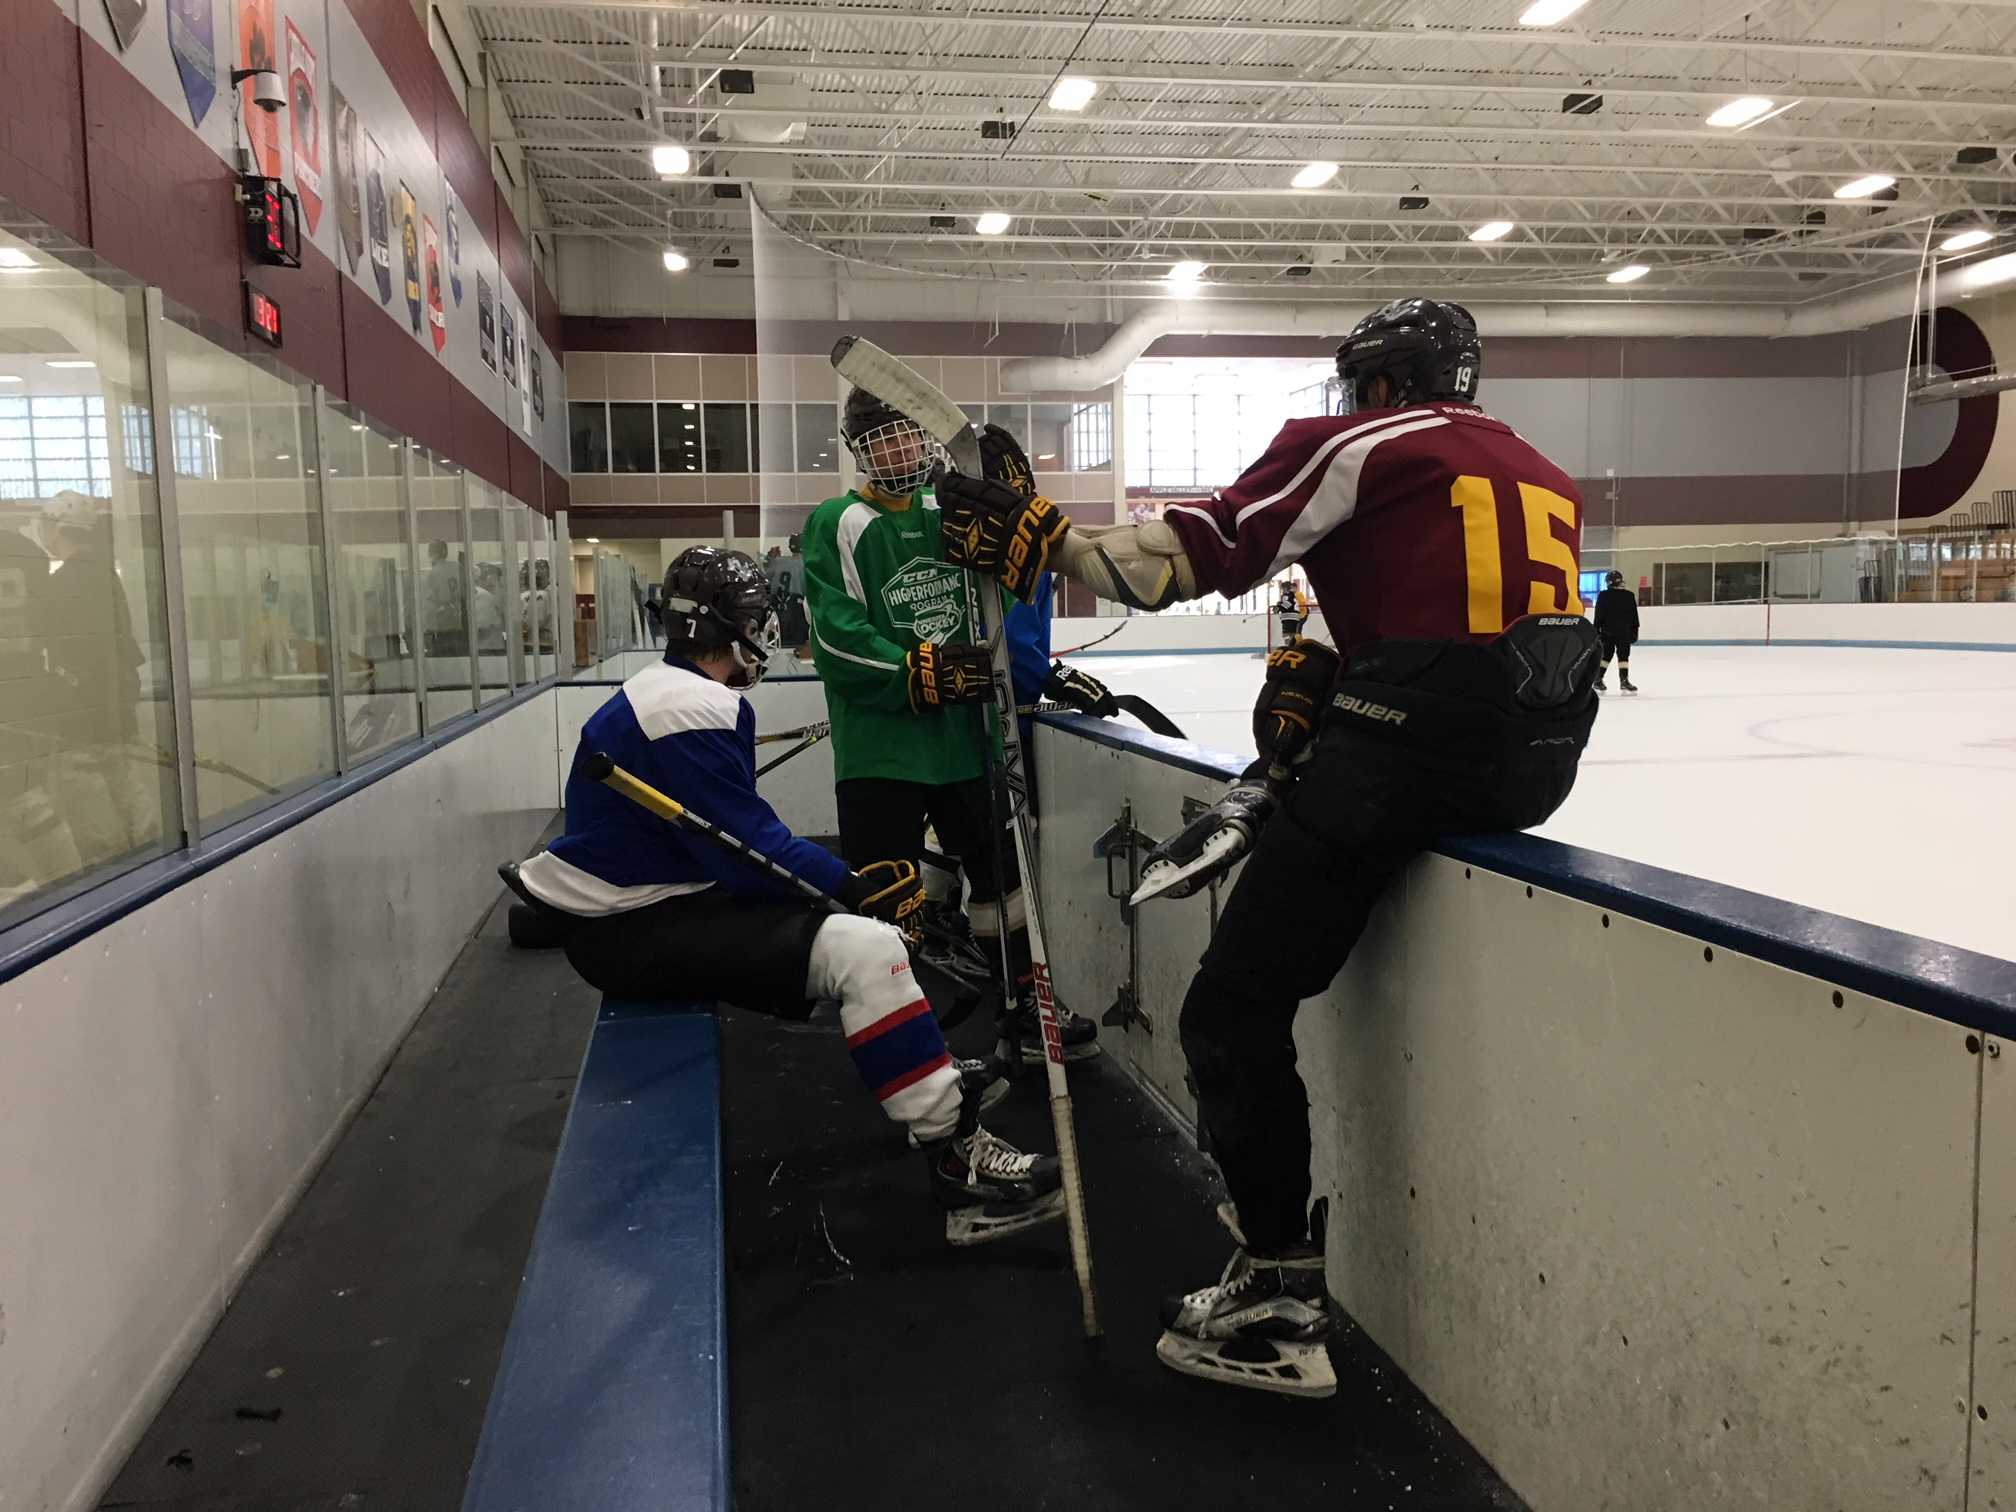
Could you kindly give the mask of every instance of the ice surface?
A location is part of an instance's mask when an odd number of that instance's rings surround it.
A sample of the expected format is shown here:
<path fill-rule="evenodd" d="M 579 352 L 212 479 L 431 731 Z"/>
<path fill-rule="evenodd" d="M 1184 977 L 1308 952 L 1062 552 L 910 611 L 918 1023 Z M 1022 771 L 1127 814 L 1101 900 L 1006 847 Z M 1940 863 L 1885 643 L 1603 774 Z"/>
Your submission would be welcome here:
<path fill-rule="evenodd" d="M 2016 653 L 1798 647 L 1643 647 L 1633 659 L 1639 697 L 1608 696 L 1571 799 L 1539 834 L 2015 960 L 2016 910 L 2006 878 L 2016 858 Z M 1193 740 L 1251 758 L 1250 707 L 1262 673 L 1258 654 L 1088 656 L 1083 666 L 1117 690 L 1142 695 L 1171 715 Z"/>

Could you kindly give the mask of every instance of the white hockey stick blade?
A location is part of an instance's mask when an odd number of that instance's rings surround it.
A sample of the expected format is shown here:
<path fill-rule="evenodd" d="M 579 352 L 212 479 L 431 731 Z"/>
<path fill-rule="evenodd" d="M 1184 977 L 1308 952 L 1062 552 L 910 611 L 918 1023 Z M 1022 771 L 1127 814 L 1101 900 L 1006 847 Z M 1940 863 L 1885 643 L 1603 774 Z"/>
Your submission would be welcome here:
<path fill-rule="evenodd" d="M 982 474 L 977 435 L 965 413 L 919 373 L 866 338 L 849 335 L 841 337 L 831 352 L 831 364 L 840 376 L 901 411 L 947 448 L 958 470 L 972 477 Z"/>
<path fill-rule="evenodd" d="M 1141 880 L 1128 900 L 1130 908 L 1171 893 L 1178 898 L 1191 896 L 1226 870 L 1246 852 L 1247 840 L 1235 829 L 1229 826 L 1210 837 L 1196 856 L 1186 864 L 1164 859 L 1154 862 L 1145 869 Z"/>

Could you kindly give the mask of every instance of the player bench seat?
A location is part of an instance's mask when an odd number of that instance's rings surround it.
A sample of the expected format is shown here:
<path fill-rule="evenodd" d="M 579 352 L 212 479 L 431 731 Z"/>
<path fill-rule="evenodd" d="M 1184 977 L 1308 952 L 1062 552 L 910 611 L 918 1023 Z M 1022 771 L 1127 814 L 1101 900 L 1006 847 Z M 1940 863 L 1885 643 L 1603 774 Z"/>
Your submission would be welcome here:
<path fill-rule="evenodd" d="M 730 1502 L 722 1200 L 719 1030 L 709 1004 L 604 1001 L 591 1036 L 544 1202 L 463 1502 L 465 1512 L 723 1512 Z"/>

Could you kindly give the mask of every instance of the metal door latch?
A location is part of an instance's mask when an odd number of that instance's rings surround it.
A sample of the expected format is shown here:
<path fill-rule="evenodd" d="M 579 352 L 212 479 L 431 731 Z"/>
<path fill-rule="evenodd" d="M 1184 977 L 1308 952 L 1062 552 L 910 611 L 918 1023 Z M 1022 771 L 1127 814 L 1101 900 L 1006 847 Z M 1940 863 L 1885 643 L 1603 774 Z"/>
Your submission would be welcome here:
<path fill-rule="evenodd" d="M 1129 964 L 1127 977 L 1119 989 L 1114 1001 L 1101 1018 L 1102 1025 L 1129 1031 L 1136 1023 L 1148 1034 L 1153 1034 L 1153 1022 L 1139 1001 L 1139 933 L 1137 911 L 1128 901 L 1138 884 L 1141 859 L 1157 842 L 1134 826 L 1130 801 L 1124 804 L 1119 818 L 1094 842 L 1093 854 L 1105 861 L 1107 872 L 1106 887 L 1108 896 L 1119 903 L 1121 917 L 1127 927 Z M 1126 882 L 1116 887 L 1115 861 L 1124 857 Z"/>

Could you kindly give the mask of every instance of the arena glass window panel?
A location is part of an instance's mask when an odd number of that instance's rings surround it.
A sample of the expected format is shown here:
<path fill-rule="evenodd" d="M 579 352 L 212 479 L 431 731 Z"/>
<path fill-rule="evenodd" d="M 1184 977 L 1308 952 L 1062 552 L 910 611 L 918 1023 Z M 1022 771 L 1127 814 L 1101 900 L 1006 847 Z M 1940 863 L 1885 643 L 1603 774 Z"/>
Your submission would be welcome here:
<path fill-rule="evenodd" d="M 658 404 L 659 468 L 660 473 L 699 473 L 702 469 L 701 413 L 695 401 Z"/>
<path fill-rule="evenodd" d="M 794 406 L 796 439 L 797 465 L 801 471 L 820 473 L 840 471 L 841 445 L 838 426 L 839 413 L 837 405 L 830 403 L 799 403 Z"/>
<path fill-rule="evenodd" d="M 607 405 L 599 402 L 569 402 L 568 407 L 571 470 L 578 473 L 605 473 L 609 471 L 609 435 Z"/>
<path fill-rule="evenodd" d="M 709 473 L 749 473 L 751 457 L 748 405 L 737 402 L 708 402 L 703 405 L 703 448 L 704 470 Z"/>
<path fill-rule="evenodd" d="M 329 500 L 332 560 L 341 633 L 338 667 L 343 684 L 346 758 L 351 764 L 418 735 L 418 637 L 412 625 L 414 552 L 399 474 L 404 449 L 397 434 L 342 404 L 325 400 L 321 423 L 322 486 Z"/>
<path fill-rule="evenodd" d="M 783 403 L 761 403 L 756 408 L 756 443 L 754 449 L 762 472 L 787 473 L 794 471 L 794 429 L 791 405 Z"/>
<path fill-rule="evenodd" d="M 610 470 L 614 473 L 654 473 L 658 467 L 653 403 L 612 402 L 609 406 L 609 444 Z"/>

